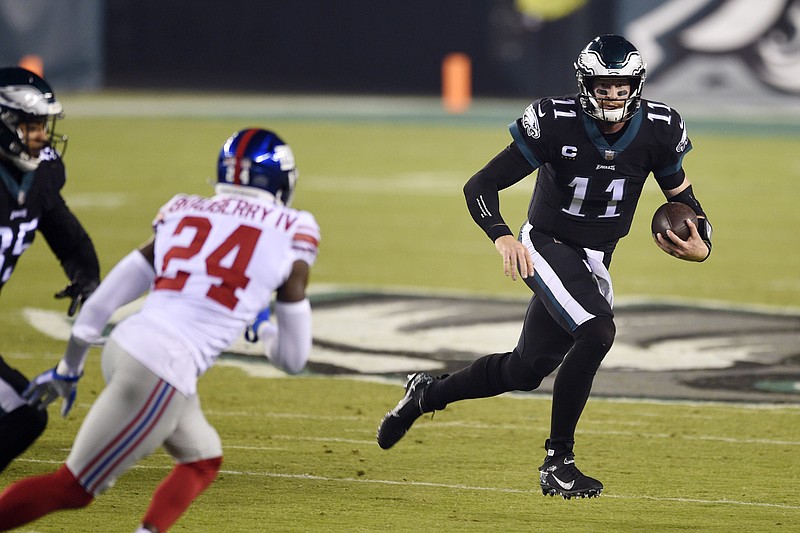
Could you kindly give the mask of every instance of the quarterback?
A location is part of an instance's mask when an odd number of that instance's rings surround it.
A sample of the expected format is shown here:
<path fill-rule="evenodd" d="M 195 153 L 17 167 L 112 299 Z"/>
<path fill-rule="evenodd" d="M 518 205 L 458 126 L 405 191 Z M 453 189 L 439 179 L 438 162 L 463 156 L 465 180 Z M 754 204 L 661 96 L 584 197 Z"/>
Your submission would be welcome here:
<path fill-rule="evenodd" d="M 660 249 L 682 260 L 700 262 L 711 254 L 711 228 L 682 166 L 683 158 L 692 148 L 683 119 L 671 106 L 642 98 L 646 67 L 636 47 L 619 35 L 603 35 L 594 39 L 579 53 L 575 65 L 579 93 L 535 100 L 509 128 L 512 142 L 465 184 L 464 191 L 470 214 L 502 255 L 504 274 L 515 280 L 520 276 L 533 292 L 517 345 L 512 351 L 487 355 L 454 374 L 437 378 L 425 373 L 412 374 L 406 386 L 406 394 L 379 424 L 377 439 L 382 449 L 395 445 L 422 413 L 438 410 L 457 400 L 495 396 L 508 391 L 537 389 L 543 379 L 558 369 L 553 391 L 550 434 L 545 443 L 546 455 L 538 470 L 541 492 L 566 498 L 599 496 L 604 485 L 576 468 L 574 450 L 576 427 L 590 393 L 593 379 L 615 336 L 612 283 L 608 270 L 617 241 L 628 233 L 644 183 L 651 173 L 668 200 L 688 204 L 699 216 L 686 241 L 669 232 L 655 238 Z M 527 215 L 516 239 L 501 215 L 498 192 L 539 170 Z"/>

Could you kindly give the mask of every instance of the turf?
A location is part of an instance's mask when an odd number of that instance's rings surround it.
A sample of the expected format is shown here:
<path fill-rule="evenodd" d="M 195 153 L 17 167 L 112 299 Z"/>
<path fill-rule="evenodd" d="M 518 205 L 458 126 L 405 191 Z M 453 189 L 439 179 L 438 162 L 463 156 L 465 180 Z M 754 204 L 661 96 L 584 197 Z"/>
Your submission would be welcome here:
<path fill-rule="evenodd" d="M 800 521 L 800 500 L 796 493 L 800 469 L 798 407 L 591 400 L 578 430 L 578 466 L 605 482 L 606 490 L 600 499 L 572 501 L 542 497 L 535 476 L 549 422 L 549 398 L 508 396 L 456 404 L 419 422 L 397 447 L 385 452 L 374 443 L 375 425 L 401 395 L 400 385 L 309 376 L 281 379 L 258 378 L 239 368 L 220 365 L 200 382 L 206 414 L 222 435 L 226 453 L 222 476 L 192 507 L 173 531 L 580 531 L 672 531 L 789 530 Z M 64 194 L 95 240 L 104 272 L 147 236 L 157 208 L 176 192 L 209 193 L 220 143 L 234 130 L 253 125 L 273 128 L 293 146 L 301 173 L 295 205 L 315 213 L 323 230 L 321 253 L 311 279 L 316 286 L 416 288 L 525 298 L 528 289 L 503 277 L 495 249 L 468 217 L 460 190 L 464 181 L 510 141 L 505 127 L 523 108 L 501 102 L 463 117 L 446 117 L 428 102 L 385 102 L 369 113 L 347 115 L 338 101 L 296 106 L 291 99 L 261 108 L 256 97 L 187 99 L 130 95 L 80 95 L 65 98 L 70 145 L 66 157 L 70 177 Z M 612 266 L 617 297 L 662 297 L 800 309 L 800 254 L 795 228 L 800 226 L 800 159 L 797 129 L 748 133 L 747 121 L 721 128 L 715 122 L 687 118 L 695 148 L 684 163 L 715 228 L 713 256 L 703 265 L 678 262 L 659 251 L 649 238 L 649 216 L 663 200 L 653 186 L 646 189 L 630 236 L 621 243 Z M 41 336 L 22 316 L 25 306 L 62 311 L 67 306 L 51 297 L 66 282 L 46 245 L 38 238 L 1 294 L 2 354 L 30 376 L 59 359 L 64 343 Z M 157 482 L 169 470 L 169 457 L 160 453 L 142 463 L 86 511 L 53 515 L 30 525 L 36 531 L 133 531 Z M 101 387 L 97 352 L 93 352 L 74 412 L 62 421 L 54 408 L 46 435 L 0 477 L 0 485 L 30 474 L 50 471 L 63 460 L 82 418 Z M 512 226 L 522 222 L 533 177 L 503 193 L 502 208 Z"/>
<path fill-rule="evenodd" d="M 385 410 L 399 396 L 399 386 L 310 377 L 287 379 L 254 379 L 238 369 L 215 367 L 203 381 L 201 391 L 208 418 L 222 433 L 226 454 L 221 477 L 194 505 L 173 531 L 496 531 L 548 530 L 557 531 L 764 531 L 785 529 L 800 520 L 800 506 L 795 491 L 800 441 L 796 407 L 778 407 L 595 400 L 589 403 L 578 433 L 577 460 L 582 469 L 602 479 L 607 489 L 599 499 L 570 501 L 542 496 L 536 487 L 535 470 L 542 458 L 541 443 L 548 430 L 549 399 L 542 397 L 503 397 L 456 404 L 419 421 L 406 438 L 389 451 L 379 450 L 374 441 L 375 426 Z M 167 456 L 161 453 L 143 462 L 86 511 L 51 515 L 33 525 L 39 531 L 130 531 L 147 505 L 150 492 L 171 465 Z M 63 459 L 70 440 L 100 386 L 96 369 L 82 383 L 79 404 L 66 421 L 54 419 L 37 445 L 2 476 L 8 481 L 24 474 L 49 471 Z"/>

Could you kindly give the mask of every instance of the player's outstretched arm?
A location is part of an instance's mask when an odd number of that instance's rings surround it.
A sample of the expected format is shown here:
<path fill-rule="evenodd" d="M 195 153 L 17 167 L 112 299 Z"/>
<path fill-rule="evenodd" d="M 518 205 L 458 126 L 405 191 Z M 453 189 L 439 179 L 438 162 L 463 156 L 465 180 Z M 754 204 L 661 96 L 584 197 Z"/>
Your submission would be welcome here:
<path fill-rule="evenodd" d="M 30 404 L 43 409 L 60 397 L 64 399 L 61 410 L 62 416 L 66 416 L 73 404 L 77 393 L 77 384 L 82 374 L 89 347 L 101 339 L 104 327 L 115 310 L 134 300 L 148 290 L 156 275 L 152 265 L 152 241 L 148 241 L 140 250 L 135 250 L 122 259 L 110 272 L 82 307 L 73 325 L 70 337 L 64 355 L 56 367 L 45 371 L 32 380 L 24 395 Z"/>

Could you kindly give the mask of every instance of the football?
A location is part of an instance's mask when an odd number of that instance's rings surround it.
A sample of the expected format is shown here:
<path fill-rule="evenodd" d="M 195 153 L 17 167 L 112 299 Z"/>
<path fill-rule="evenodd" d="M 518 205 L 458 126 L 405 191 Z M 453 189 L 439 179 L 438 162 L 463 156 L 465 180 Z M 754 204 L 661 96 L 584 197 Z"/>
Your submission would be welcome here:
<path fill-rule="evenodd" d="M 697 222 L 697 216 L 693 209 L 687 205 L 679 202 L 667 202 L 659 207 L 654 213 L 651 224 L 651 231 L 654 236 L 660 232 L 664 238 L 667 238 L 666 229 L 670 230 L 683 240 L 687 240 L 690 235 L 690 230 L 685 220 L 691 220 L 696 226 Z"/>

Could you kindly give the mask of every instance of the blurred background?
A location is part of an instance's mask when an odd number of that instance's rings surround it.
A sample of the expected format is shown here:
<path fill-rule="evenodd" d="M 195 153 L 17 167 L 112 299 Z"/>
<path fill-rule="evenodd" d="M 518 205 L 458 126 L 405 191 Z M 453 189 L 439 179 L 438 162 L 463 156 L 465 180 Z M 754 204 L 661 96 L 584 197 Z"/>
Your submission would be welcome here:
<path fill-rule="evenodd" d="M 573 62 L 580 50 L 599 33 L 622 33 L 639 48 L 648 66 L 644 97 L 669 103 L 685 117 L 694 147 L 684 166 L 715 227 L 714 260 L 699 266 L 670 260 L 653 245 L 648 221 L 664 197 L 652 179 L 644 191 L 630 236 L 621 243 L 614 258 L 615 291 L 621 297 L 658 296 L 800 308 L 800 248 L 795 229 L 800 226 L 800 32 L 800 0 L 407 0 L 403 2 L 234 0 L 0 0 L 0 64 L 39 64 L 65 107 L 67 118 L 56 126 L 69 136 L 67 199 L 95 240 L 103 272 L 145 238 L 154 213 L 176 191 L 208 195 L 221 142 L 235 130 L 255 125 L 276 130 L 294 149 L 302 177 L 294 206 L 314 213 L 323 228 L 323 248 L 314 272 L 314 283 L 443 289 L 529 297 L 528 289 L 499 275 L 495 250 L 467 214 L 461 190 L 465 181 L 511 141 L 507 127 L 534 98 L 577 92 Z M 35 301 L 55 308 L 52 294 L 63 276 L 45 245 L 32 248 L 3 296 L 5 304 Z M 444 63 L 455 53 L 467 59 L 467 87 L 456 110 L 446 105 Z M 516 228 L 526 212 L 534 179 L 524 180 L 502 194 L 503 213 Z"/>
<path fill-rule="evenodd" d="M 648 65 L 647 97 L 658 99 L 685 98 L 785 101 L 800 96 L 800 3 L 796 0 L 411 0 L 391 2 L 304 0 L 287 1 L 209 0 L 1 0 L 0 7 L 0 63 L 13 65 L 29 54 L 42 58 L 48 81 L 60 91 L 87 91 L 114 88 L 241 91 L 322 94 L 437 95 L 441 89 L 441 62 L 448 53 L 462 52 L 471 58 L 473 94 L 478 97 L 533 97 L 574 91 L 575 84 L 571 64 L 580 49 L 599 33 L 622 33 L 640 49 Z"/>

